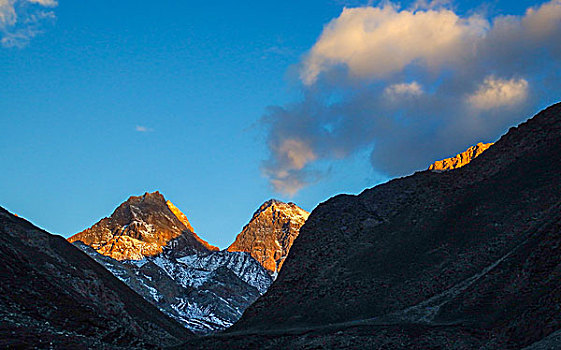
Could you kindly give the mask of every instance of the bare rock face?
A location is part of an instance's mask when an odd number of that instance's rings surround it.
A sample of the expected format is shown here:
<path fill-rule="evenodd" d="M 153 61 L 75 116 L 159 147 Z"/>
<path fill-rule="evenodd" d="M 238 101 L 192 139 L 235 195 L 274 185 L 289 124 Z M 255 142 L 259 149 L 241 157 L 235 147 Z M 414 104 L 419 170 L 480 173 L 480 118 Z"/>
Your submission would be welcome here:
<path fill-rule="evenodd" d="M 110 239 L 106 244 L 101 246 L 98 250 L 99 253 L 103 255 L 109 256 L 117 260 L 140 260 L 147 256 L 152 256 L 158 254 L 162 249 L 160 245 L 156 243 L 149 243 L 127 236 L 117 236 Z"/>
<path fill-rule="evenodd" d="M 429 166 L 429 170 L 436 171 L 444 171 L 456 169 L 466 165 L 494 144 L 492 143 L 486 143 L 486 144 L 479 142 L 477 145 L 469 147 L 466 151 L 458 154 L 454 157 L 438 161 Z"/>
<path fill-rule="evenodd" d="M 148 256 L 153 256 L 161 253 L 164 246 L 171 240 L 183 235 L 191 250 L 204 252 L 218 250 L 218 248 L 210 245 L 195 234 L 192 227 L 184 214 L 170 202 L 166 200 L 158 191 L 151 193 L 146 193 L 141 196 L 133 196 L 123 203 L 108 217 L 101 220 L 90 228 L 74 235 L 67 240 L 71 242 L 80 241 L 93 248 L 101 254 L 111 257 L 117 260 L 140 260 Z"/>
<path fill-rule="evenodd" d="M 194 232 L 194 230 L 185 214 L 178 209 L 171 201 L 167 200 L 166 203 L 167 206 L 172 212 L 185 226 L 189 231 Z"/>
<path fill-rule="evenodd" d="M 280 270 L 294 241 L 309 215 L 310 214 L 293 203 L 286 203 L 273 199 L 266 202 L 254 213 L 252 218 L 237 237 L 233 244 L 228 247 L 228 251 L 233 252 L 248 252 L 260 263 L 268 270 L 271 275 L 276 276 Z"/>
<path fill-rule="evenodd" d="M 0 349 L 104 349 L 159 348 L 180 343 L 193 334 L 138 295 L 101 266 L 60 236 L 52 235 L 15 216 L 0 207 L 0 253 L 2 260 L 0 267 Z"/>

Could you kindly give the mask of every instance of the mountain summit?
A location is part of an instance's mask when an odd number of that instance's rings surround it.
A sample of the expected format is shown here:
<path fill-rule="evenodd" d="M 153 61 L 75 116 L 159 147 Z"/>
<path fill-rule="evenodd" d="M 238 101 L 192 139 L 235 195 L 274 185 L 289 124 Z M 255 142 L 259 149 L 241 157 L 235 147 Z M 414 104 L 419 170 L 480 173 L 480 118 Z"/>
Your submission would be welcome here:
<path fill-rule="evenodd" d="M 243 228 L 241 233 L 237 236 L 235 241 L 228 247 L 228 251 L 235 252 L 248 252 L 270 272 L 274 277 L 279 272 L 295 239 L 298 235 L 300 229 L 308 218 L 309 213 L 293 203 L 286 203 L 273 199 L 271 199 L 260 206 L 258 210 L 254 213 L 249 223 Z"/>
<path fill-rule="evenodd" d="M 469 147 L 465 152 L 460 153 L 453 157 L 437 161 L 429 166 L 428 170 L 437 171 L 444 171 L 456 169 L 466 165 L 481 154 L 486 150 L 494 144 L 492 143 L 484 143 L 480 142 L 473 146 Z"/>
<path fill-rule="evenodd" d="M 70 242 L 80 241 L 93 248 L 99 253 L 118 260 L 140 260 L 147 256 L 153 256 L 162 252 L 162 248 L 171 240 L 181 236 L 191 250 L 202 252 L 220 250 L 209 244 L 196 235 L 186 216 L 160 193 L 157 191 L 152 193 L 146 193 L 141 196 L 132 196 L 119 206 L 110 216 L 102 219 L 91 227 L 69 238 Z"/>

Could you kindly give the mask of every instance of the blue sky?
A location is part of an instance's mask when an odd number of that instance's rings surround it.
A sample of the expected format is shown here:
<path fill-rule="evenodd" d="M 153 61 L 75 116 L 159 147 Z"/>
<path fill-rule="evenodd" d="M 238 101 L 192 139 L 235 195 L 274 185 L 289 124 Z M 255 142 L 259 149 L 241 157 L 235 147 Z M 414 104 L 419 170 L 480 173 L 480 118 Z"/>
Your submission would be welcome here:
<path fill-rule="evenodd" d="M 380 146 L 387 141 L 375 135 L 346 147 L 351 134 L 341 131 L 339 138 L 319 138 L 316 123 L 296 129 L 299 106 L 308 107 L 307 96 L 321 94 L 321 109 L 331 116 L 335 100 L 348 108 L 320 125 L 324 129 L 336 129 L 357 96 L 380 93 L 371 86 L 388 87 L 366 72 L 359 82 L 344 82 L 334 87 L 328 76 L 333 68 L 325 66 L 313 88 L 300 77 L 325 25 L 342 16 L 343 7 L 354 8 L 367 2 L 349 1 L 254 1 L 250 2 L 134 1 L 51 1 L 0 0 L 0 14 L 12 5 L 17 16 L 16 23 L 0 19 L 0 34 L 5 38 L 22 35 L 0 47 L 0 164 L 0 205 L 47 230 L 68 237 L 106 216 L 128 196 L 158 190 L 187 214 L 195 230 L 210 243 L 226 248 L 261 203 L 270 198 L 293 201 L 308 210 L 337 193 L 358 193 L 399 173 L 391 172 L 395 167 L 377 167 L 372 145 Z M 503 14 L 523 15 L 526 8 L 543 3 L 534 1 L 508 1 L 486 2 L 466 1 L 443 5 L 463 17 L 479 12 L 488 19 Z M 525 75 L 498 77 L 491 82 L 516 87 L 526 81 L 531 85 L 542 72 L 534 70 Z M 426 91 L 430 88 L 423 74 L 413 69 L 404 73 L 407 85 L 391 85 L 416 94 L 414 79 Z M 496 123 L 482 135 L 492 142 L 506 127 L 523 119 L 526 114 Z M 479 139 L 472 137 L 420 157 L 423 162 L 442 156 Z M 289 151 L 288 164 L 286 150 L 287 132 L 316 141 Z M 550 95 L 525 104 L 522 112 L 534 111 L 552 101 L 557 84 Z M 288 113 L 280 115 L 268 106 L 280 107 Z M 349 73 L 354 67 L 343 59 L 337 65 L 346 65 Z M 290 158 L 295 151 L 303 151 L 303 158 Z M 402 2 L 402 9 L 411 8 L 412 2 Z"/>

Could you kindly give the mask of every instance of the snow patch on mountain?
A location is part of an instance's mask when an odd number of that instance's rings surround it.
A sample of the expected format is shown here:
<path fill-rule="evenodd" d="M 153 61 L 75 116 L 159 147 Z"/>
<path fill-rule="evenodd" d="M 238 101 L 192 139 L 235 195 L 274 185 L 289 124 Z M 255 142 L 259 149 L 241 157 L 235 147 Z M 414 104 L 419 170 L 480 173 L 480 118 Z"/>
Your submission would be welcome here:
<path fill-rule="evenodd" d="M 228 328 L 241 317 L 245 309 L 267 290 L 273 280 L 264 268 L 247 253 L 221 251 L 204 253 L 198 252 L 177 258 L 174 256 L 176 252 L 171 247 L 165 247 L 163 253 L 154 257 L 146 257 L 141 260 L 118 261 L 98 253 L 93 249 L 78 240 L 75 245 L 97 261 L 113 274 L 146 299 L 156 305 L 164 312 L 197 334 L 207 334 Z"/>

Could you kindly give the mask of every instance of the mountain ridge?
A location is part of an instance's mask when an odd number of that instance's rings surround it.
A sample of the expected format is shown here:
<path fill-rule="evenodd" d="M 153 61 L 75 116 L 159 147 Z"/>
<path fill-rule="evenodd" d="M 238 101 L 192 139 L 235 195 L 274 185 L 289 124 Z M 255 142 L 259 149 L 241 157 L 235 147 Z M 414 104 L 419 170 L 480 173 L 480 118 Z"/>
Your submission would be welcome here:
<path fill-rule="evenodd" d="M 480 142 L 475 145 L 470 147 L 465 151 L 460 153 L 453 157 L 448 158 L 435 162 L 429 166 L 428 170 L 435 171 L 446 171 L 456 169 L 465 166 L 493 145 L 493 143 L 484 143 Z"/>

